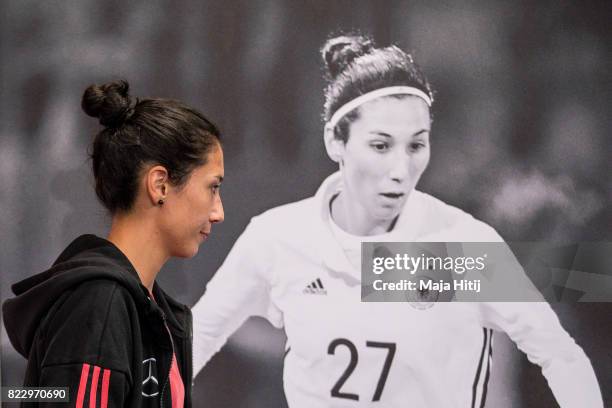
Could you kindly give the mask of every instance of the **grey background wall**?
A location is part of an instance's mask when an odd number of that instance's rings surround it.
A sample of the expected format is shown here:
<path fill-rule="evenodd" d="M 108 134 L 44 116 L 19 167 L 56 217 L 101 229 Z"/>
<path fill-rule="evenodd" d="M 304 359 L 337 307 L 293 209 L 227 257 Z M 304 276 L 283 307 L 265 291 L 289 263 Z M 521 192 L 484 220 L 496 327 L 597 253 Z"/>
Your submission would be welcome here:
<path fill-rule="evenodd" d="M 463 209 L 494 226 L 508 240 L 539 240 L 565 242 L 610 240 L 610 38 L 610 4 L 604 1 L 497 2 L 485 1 L 176 1 L 6 1 L 0 5 L 2 93 L 0 143 L 0 293 L 3 300 L 10 296 L 10 284 L 46 268 L 69 241 L 80 233 L 106 234 L 110 220 L 95 198 L 86 151 L 98 126 L 80 110 L 80 95 L 87 85 L 124 77 L 130 81 L 134 95 L 178 98 L 199 108 L 219 125 L 225 135 L 226 179 L 222 192 L 227 217 L 193 260 L 172 260 L 160 275 L 160 282 L 181 301 L 193 305 L 250 218 L 268 208 L 312 195 L 323 178 L 335 169 L 324 153 L 321 122 L 323 81 L 318 49 L 330 33 L 354 28 L 373 35 L 380 44 L 396 43 L 413 51 L 437 91 L 431 162 L 419 188 Z M 259 319 L 248 322 L 196 380 L 195 399 L 210 406 L 247 407 L 283 407 L 282 372 L 283 335 Z M 554 406 L 542 375 L 502 336 L 498 336 L 497 365 L 493 374 L 489 406 Z M 607 403 L 611 405 L 610 306 L 605 304 L 554 305 L 562 321 L 593 360 Z M 14 352 L 2 328 L 2 385 L 19 385 L 26 362 Z"/>

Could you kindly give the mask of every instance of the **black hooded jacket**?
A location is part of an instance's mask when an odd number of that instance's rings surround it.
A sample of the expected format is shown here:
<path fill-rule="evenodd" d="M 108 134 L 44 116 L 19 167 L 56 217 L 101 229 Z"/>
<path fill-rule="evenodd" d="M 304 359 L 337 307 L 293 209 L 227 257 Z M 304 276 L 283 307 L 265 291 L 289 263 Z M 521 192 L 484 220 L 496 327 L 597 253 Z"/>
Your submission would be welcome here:
<path fill-rule="evenodd" d="M 11 342 L 17 351 L 29 360 L 24 381 L 25 386 L 69 387 L 70 407 L 89 407 L 92 399 L 96 407 L 171 407 L 169 375 L 173 349 L 185 388 L 185 407 L 191 407 L 190 397 L 192 370 L 192 320 L 189 308 L 173 300 L 155 284 L 153 290 L 154 302 L 149 296 L 132 265 L 119 249 L 106 240 L 92 235 L 83 235 L 69 245 L 49 270 L 14 284 L 12 288 L 16 296 L 2 304 L 4 323 Z M 41 403 L 31 406 L 46 406 Z"/>

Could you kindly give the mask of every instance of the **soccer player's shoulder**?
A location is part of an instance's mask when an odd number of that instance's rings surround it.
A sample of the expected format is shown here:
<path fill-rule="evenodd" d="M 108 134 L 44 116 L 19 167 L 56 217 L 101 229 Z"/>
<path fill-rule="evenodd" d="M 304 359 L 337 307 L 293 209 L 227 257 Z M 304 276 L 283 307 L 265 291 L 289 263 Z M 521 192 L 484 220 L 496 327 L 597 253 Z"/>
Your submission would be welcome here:
<path fill-rule="evenodd" d="M 492 227 L 459 208 L 446 203 L 439 199 L 425 193 L 414 190 L 416 205 L 424 216 L 423 218 L 426 224 L 422 237 L 424 241 L 437 241 L 494 242 L 503 241 L 499 234 Z"/>

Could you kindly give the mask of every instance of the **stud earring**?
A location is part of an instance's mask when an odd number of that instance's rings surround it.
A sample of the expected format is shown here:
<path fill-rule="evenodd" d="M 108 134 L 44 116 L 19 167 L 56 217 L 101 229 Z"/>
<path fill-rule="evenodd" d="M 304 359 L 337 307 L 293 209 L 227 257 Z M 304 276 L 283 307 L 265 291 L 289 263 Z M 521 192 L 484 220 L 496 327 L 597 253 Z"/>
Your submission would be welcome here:
<path fill-rule="evenodd" d="M 164 196 L 158 200 L 157 204 L 160 206 L 162 206 L 164 203 L 166 191 L 166 189 L 165 185 L 162 185 L 161 187 L 162 193 Z"/>

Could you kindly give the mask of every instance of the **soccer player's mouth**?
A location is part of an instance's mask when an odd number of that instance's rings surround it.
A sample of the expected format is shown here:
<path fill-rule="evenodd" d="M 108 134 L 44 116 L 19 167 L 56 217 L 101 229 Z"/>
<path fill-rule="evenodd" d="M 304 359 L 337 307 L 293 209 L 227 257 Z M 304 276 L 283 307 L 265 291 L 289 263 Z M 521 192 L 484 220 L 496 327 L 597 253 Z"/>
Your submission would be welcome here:
<path fill-rule="evenodd" d="M 404 193 L 401 193 L 389 192 L 387 193 L 380 193 L 380 195 L 390 199 L 396 200 L 402 198 L 404 195 Z"/>

